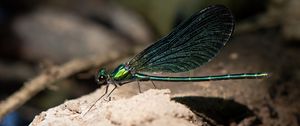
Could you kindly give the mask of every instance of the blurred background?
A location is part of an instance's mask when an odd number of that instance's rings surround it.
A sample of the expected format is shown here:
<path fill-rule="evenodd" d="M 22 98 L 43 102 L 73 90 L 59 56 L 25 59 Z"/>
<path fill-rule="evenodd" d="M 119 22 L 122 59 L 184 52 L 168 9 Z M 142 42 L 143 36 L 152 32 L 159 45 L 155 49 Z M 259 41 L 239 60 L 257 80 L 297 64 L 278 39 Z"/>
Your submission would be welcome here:
<path fill-rule="evenodd" d="M 0 101 L 4 100 L 22 87 L 24 83 L 39 75 L 44 70 L 55 65 L 61 65 L 73 59 L 93 56 L 102 57 L 112 52 L 122 55 L 120 59 L 104 64 L 100 64 L 94 68 L 83 70 L 65 79 L 58 81 L 37 94 L 24 104 L 5 116 L 1 121 L 0 126 L 23 125 L 28 125 L 33 119 L 36 114 L 62 103 L 68 99 L 76 98 L 93 91 L 100 86 L 94 82 L 94 73 L 98 67 L 105 67 L 111 70 L 120 63 L 127 61 L 137 53 L 149 45 L 170 32 L 174 27 L 197 11 L 213 4 L 222 4 L 231 9 L 236 19 L 236 27 L 232 39 L 212 62 L 194 71 L 184 74 L 192 76 L 247 72 L 270 72 L 272 77 L 262 80 L 244 80 L 213 82 L 209 82 L 201 84 L 194 84 L 174 85 L 166 82 L 157 84 L 159 88 L 170 88 L 175 95 L 193 95 L 231 99 L 248 107 L 257 117 L 255 124 L 264 125 L 300 125 L 299 103 L 300 61 L 300 0 L 245 0 L 241 1 L 231 0 L 153 0 L 149 1 L 143 0 L 48 0 L 41 1 L 37 0 L 0 0 Z M 138 90 L 134 83 L 120 90 L 124 92 L 137 92 Z M 222 119 L 216 122 L 226 125 L 237 123 L 242 120 Z M 151 84 L 146 83 L 143 89 L 150 88 Z"/>

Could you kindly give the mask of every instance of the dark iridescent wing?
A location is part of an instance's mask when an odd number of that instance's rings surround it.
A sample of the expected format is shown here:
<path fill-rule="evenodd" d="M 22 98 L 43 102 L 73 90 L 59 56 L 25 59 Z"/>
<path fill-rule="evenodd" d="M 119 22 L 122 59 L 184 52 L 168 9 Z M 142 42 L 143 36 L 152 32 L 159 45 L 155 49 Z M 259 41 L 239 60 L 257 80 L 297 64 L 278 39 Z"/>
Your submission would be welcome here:
<path fill-rule="evenodd" d="M 225 44 L 229 39 L 233 32 L 234 26 L 234 21 L 233 16 L 230 11 L 226 7 L 219 5 L 215 5 L 206 8 L 196 13 L 188 19 L 175 28 L 171 33 L 150 46 L 137 55 L 128 63 L 131 68 L 138 72 L 185 72 L 200 66 L 209 61 L 214 57 Z"/>

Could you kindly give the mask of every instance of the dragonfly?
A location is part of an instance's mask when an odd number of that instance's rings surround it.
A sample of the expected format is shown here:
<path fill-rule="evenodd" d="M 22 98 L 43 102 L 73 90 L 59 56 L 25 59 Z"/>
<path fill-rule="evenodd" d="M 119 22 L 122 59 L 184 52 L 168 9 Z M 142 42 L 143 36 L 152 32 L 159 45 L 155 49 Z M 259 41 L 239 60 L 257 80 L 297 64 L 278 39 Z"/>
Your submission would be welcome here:
<path fill-rule="evenodd" d="M 235 24 L 233 15 L 229 9 L 222 5 L 213 5 L 197 12 L 177 26 L 174 30 L 167 35 L 148 47 L 138 54 L 128 62 L 120 65 L 109 74 L 104 68 L 98 70 L 95 76 L 96 82 L 101 85 L 106 85 L 105 93 L 100 97 L 96 101 L 88 110 L 89 111 L 95 104 L 99 100 L 108 93 L 107 96 L 108 96 L 118 87 L 133 81 L 137 81 L 139 86 L 139 81 L 151 81 L 155 88 L 156 88 L 152 81 L 186 82 L 195 82 L 217 80 L 242 79 L 253 79 L 262 78 L 268 76 L 267 72 L 230 74 L 209 76 L 189 77 L 159 76 L 145 73 L 153 73 L 157 72 L 168 73 L 174 73 L 187 72 L 203 65 L 208 62 L 217 55 L 222 47 L 224 47 L 231 37 L 233 33 Z M 108 92 L 109 85 L 113 85 L 114 87 L 109 93 Z"/>

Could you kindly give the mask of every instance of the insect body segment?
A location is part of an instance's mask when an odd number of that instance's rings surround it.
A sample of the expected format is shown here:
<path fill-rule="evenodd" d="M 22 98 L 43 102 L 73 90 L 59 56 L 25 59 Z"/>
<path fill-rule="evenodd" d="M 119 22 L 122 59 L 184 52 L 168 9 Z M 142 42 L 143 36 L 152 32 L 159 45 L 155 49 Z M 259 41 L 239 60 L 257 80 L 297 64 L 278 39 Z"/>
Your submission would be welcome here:
<path fill-rule="evenodd" d="M 125 80 L 132 79 L 133 76 L 132 75 L 128 68 L 125 64 L 122 64 L 118 66 L 111 74 L 112 79 L 114 79 L 114 81 L 120 81 Z"/>
<path fill-rule="evenodd" d="M 159 76 L 155 76 L 143 74 L 138 73 L 134 75 L 138 77 L 138 78 L 142 78 L 144 80 L 161 81 L 165 81 L 182 82 L 190 82 L 207 81 L 220 80 L 237 79 L 256 79 L 268 76 L 268 74 L 266 73 L 250 73 L 234 74 L 218 75 L 210 76 L 192 77 L 173 77 Z"/>

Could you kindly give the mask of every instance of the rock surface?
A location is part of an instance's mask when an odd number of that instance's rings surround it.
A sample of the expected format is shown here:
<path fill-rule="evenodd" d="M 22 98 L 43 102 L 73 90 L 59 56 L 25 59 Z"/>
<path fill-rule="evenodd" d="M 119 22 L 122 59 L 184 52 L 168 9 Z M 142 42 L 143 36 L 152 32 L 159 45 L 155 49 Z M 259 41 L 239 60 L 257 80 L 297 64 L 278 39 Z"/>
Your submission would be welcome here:
<path fill-rule="evenodd" d="M 149 90 L 141 94 L 132 97 L 127 99 L 113 99 L 109 102 L 104 100 L 98 101 L 95 105 L 90 111 L 86 113 L 87 110 L 99 96 L 103 90 L 99 90 L 89 95 L 76 99 L 67 101 L 64 103 L 56 107 L 50 109 L 37 115 L 30 125 L 33 126 L 54 125 L 59 126 L 71 125 L 75 126 L 80 125 L 90 126 L 90 125 L 121 126 L 145 125 L 148 126 L 167 125 L 182 126 L 186 126 L 205 125 L 205 122 L 196 121 L 196 115 L 190 110 L 185 106 L 176 102 L 171 100 L 170 95 L 170 90 L 164 89 L 166 90 Z"/>

